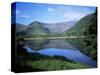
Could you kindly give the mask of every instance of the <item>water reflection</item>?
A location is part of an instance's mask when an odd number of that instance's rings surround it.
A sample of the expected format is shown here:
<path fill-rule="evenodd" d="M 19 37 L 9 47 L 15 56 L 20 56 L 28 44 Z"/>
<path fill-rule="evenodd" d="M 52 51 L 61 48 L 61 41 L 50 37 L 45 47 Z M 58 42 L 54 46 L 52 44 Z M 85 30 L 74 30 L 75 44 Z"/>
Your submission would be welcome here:
<path fill-rule="evenodd" d="M 66 49 L 76 49 L 74 46 L 69 43 L 64 39 L 59 39 L 49 40 L 45 39 L 41 39 L 39 40 L 27 40 L 26 42 L 28 45 L 30 47 L 34 50 L 38 50 L 46 48 L 53 48 Z"/>
<path fill-rule="evenodd" d="M 41 40 L 26 40 L 26 42 L 28 46 L 29 47 L 33 49 L 33 50 L 37 50 L 42 49 L 45 47 L 43 46 L 49 43 L 49 40 L 43 39 L 39 39 Z"/>
<path fill-rule="evenodd" d="M 80 50 L 76 48 L 76 43 L 78 48 L 78 45 L 80 46 L 82 46 L 78 44 L 80 44 L 82 44 L 78 42 L 80 41 L 77 42 L 74 38 L 75 42 L 74 41 L 75 46 L 71 44 L 68 42 L 67 43 L 68 38 L 67 40 L 65 39 L 56 39 L 52 40 L 42 39 L 40 40 L 26 40 L 27 46 L 28 47 L 23 47 L 27 49 L 27 52 L 32 53 L 37 52 L 44 55 L 55 56 L 53 55 L 63 56 L 75 62 L 83 63 L 84 64 L 88 65 L 92 67 L 96 67 L 96 62 L 94 61 L 89 57 L 80 52 Z M 70 41 L 73 42 L 73 40 Z"/>

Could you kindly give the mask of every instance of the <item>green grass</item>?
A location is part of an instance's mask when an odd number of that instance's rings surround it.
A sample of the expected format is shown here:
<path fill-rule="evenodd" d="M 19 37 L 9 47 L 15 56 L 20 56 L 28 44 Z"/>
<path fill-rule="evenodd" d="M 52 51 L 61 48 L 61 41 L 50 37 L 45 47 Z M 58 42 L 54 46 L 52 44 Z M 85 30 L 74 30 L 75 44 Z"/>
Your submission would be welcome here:
<path fill-rule="evenodd" d="M 34 61 L 30 61 L 22 62 L 22 65 L 29 66 L 33 68 L 33 69 L 36 68 L 44 70 L 49 70 L 47 71 L 54 70 L 61 70 L 74 69 L 79 69 L 90 68 L 88 66 L 78 63 L 73 63 L 65 61 L 60 60 L 56 60 L 55 59 L 51 60 L 42 60 Z"/>

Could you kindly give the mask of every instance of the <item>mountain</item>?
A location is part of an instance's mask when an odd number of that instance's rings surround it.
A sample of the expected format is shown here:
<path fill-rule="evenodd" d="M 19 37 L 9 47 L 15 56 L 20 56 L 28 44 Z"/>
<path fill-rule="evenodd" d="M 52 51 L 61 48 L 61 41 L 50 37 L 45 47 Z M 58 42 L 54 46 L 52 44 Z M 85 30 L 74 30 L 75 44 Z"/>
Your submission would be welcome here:
<path fill-rule="evenodd" d="M 63 22 L 55 23 L 48 24 L 50 23 L 42 23 L 41 21 L 41 23 L 45 28 L 49 29 L 50 32 L 55 32 L 60 33 L 64 32 L 64 31 L 69 29 L 74 26 L 77 21 L 71 21 L 67 22 Z"/>
<path fill-rule="evenodd" d="M 32 37 L 33 36 L 44 36 L 49 35 L 57 33 L 61 33 L 64 32 L 64 31 L 69 29 L 75 25 L 77 21 L 61 22 L 59 23 L 46 23 L 35 21 L 31 23 L 26 27 L 23 26 L 25 25 L 17 24 L 16 26 L 16 30 L 20 36 Z M 49 33 L 50 33 L 51 34 L 49 34 Z"/>
<path fill-rule="evenodd" d="M 49 30 L 41 25 L 41 23 L 37 21 L 34 22 L 31 22 L 33 23 L 29 24 L 28 28 L 24 31 L 25 36 L 31 37 L 32 36 L 44 36 L 48 34 L 49 32 Z"/>
<path fill-rule="evenodd" d="M 16 26 L 16 32 L 20 32 L 25 30 L 26 28 L 27 30 L 27 26 L 22 24 L 17 23 L 15 24 Z"/>
<path fill-rule="evenodd" d="M 76 24 L 77 25 L 75 25 L 71 28 L 65 31 L 64 33 L 71 35 L 84 35 L 84 32 L 87 27 L 92 23 L 92 18 L 93 20 L 94 16 L 93 14 L 90 14 L 86 16 L 79 20 Z"/>

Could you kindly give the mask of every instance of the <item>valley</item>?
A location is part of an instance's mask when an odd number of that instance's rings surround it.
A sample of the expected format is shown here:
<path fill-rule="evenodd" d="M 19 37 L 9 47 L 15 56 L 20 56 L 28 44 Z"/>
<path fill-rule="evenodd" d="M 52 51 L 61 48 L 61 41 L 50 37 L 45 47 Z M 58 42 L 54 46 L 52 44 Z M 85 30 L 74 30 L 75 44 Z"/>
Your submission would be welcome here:
<path fill-rule="evenodd" d="M 36 70 L 41 71 L 48 70 L 71 69 L 88 68 L 92 68 L 97 67 L 97 53 L 96 40 L 97 42 L 96 35 L 96 14 L 94 13 L 92 14 L 90 14 L 82 18 L 78 21 L 62 22 L 53 24 L 40 22 L 39 21 L 35 21 L 29 24 L 30 25 L 25 25 L 25 26 L 21 24 L 15 24 L 16 26 L 16 38 L 18 50 L 19 59 L 18 62 L 18 66 L 20 66 L 20 68 L 25 67 L 28 67 L 28 69 L 33 71 Z M 57 63 L 62 66 L 57 67 L 57 65 L 52 65 L 56 63 Z M 44 66 L 40 65 L 42 64 L 46 64 Z M 48 65 L 49 63 L 50 65 L 49 67 Z M 48 68 L 46 67 L 48 66 Z M 24 66 L 23 65 L 24 63 Z M 71 66 L 72 65 L 74 66 Z M 54 66 L 56 67 L 53 67 Z"/>

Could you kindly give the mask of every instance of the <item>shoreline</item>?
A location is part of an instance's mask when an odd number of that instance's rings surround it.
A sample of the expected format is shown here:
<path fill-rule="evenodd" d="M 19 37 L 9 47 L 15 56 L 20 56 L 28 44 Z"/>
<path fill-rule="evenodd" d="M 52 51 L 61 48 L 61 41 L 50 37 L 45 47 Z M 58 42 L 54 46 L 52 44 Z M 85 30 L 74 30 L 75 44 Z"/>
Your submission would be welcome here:
<path fill-rule="evenodd" d="M 68 39 L 73 38 L 84 38 L 86 36 L 70 36 L 68 37 L 41 37 L 29 38 L 24 38 L 24 40 L 30 40 L 43 39 L 66 39 L 70 38 Z"/>

